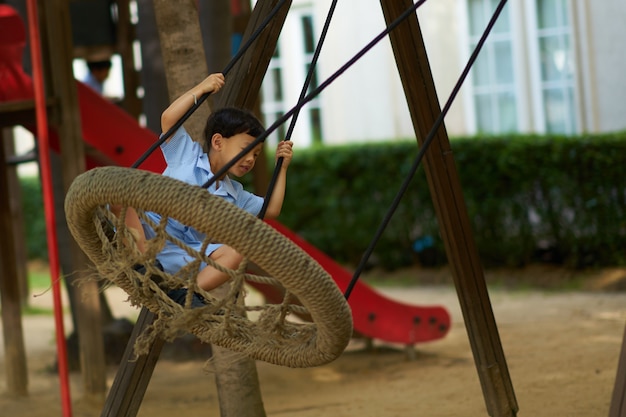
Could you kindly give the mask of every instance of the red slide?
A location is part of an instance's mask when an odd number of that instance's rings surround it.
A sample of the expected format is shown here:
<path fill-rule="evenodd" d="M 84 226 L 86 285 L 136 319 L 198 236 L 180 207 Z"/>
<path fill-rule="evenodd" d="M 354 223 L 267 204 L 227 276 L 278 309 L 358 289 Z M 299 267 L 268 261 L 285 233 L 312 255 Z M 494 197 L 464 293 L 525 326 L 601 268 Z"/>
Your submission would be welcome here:
<path fill-rule="evenodd" d="M 389 299 L 362 282 L 357 282 L 348 300 L 352 312 L 355 331 L 363 336 L 388 342 L 408 345 L 440 339 L 446 335 L 450 327 L 450 316 L 446 309 L 440 306 L 415 306 Z M 333 278 L 343 293 L 352 279 L 352 274 L 325 254 L 280 223 L 272 220 L 266 222 L 297 244 L 323 267 Z M 271 287 L 253 283 L 254 287 L 263 292 L 270 302 L 281 302 L 282 294 Z"/>
<path fill-rule="evenodd" d="M 87 145 L 86 150 L 86 163 L 87 169 L 99 166 L 115 164 L 121 166 L 129 167 L 137 161 L 149 147 L 158 140 L 158 136 L 151 131 L 140 126 L 135 119 L 119 107 L 103 98 L 83 83 L 76 81 L 79 102 L 82 133 L 83 139 Z M 165 163 L 161 152 L 155 151 L 138 168 L 160 173 L 165 169 Z M 59 138 L 55 129 L 49 129 L 50 146 L 56 152 L 60 152 Z M 36 126 L 34 124 L 25 126 L 32 134 L 36 135 Z M 90 149 L 97 151 L 92 153 Z"/>
<path fill-rule="evenodd" d="M 139 125 L 135 119 L 116 105 L 105 99 L 86 85 L 77 81 L 77 88 L 83 137 L 86 143 L 94 148 L 110 160 L 121 166 L 130 167 L 159 139 L 157 134 Z M 158 149 L 150 155 L 138 168 L 160 173 L 165 169 L 165 162 L 161 153 Z M 109 165 L 100 161 L 88 161 L 88 167 L 103 165 Z"/>

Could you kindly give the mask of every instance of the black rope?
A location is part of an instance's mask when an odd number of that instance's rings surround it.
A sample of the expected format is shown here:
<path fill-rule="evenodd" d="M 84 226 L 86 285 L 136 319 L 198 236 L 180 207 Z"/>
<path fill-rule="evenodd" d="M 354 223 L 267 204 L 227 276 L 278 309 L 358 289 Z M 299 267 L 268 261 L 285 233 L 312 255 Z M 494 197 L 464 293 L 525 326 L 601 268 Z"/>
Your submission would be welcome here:
<path fill-rule="evenodd" d="M 507 0 L 501 0 L 466 65 L 447 101 L 420 149 L 411 169 L 383 220 L 369 246 L 363 256 L 344 294 L 345 298 L 348 299 L 357 281 L 376 245 L 381 236 L 391 219 L 419 166 L 424 155 L 434 138 L 459 91 L 489 34 L 506 3 Z"/>
<path fill-rule="evenodd" d="M 184 122 L 203 104 L 210 95 L 211 91 L 200 96 L 191 108 L 166 132 L 160 135 L 159 139 L 153 144 L 147 150 L 130 168 L 136 168 L 140 165 L 162 144 L 177 130 L 181 127 Z M 242 47 L 238 51 L 227 65 L 222 72 L 225 77 L 237 62 L 245 53 L 277 13 L 287 0 L 280 0 L 261 23 Z"/>
<path fill-rule="evenodd" d="M 337 4 L 337 0 L 333 0 L 326 18 L 324 26 L 314 52 L 305 81 L 298 100 L 299 101 L 303 100 L 310 86 L 322 48 L 324 42 Z M 272 177 L 268 186 L 267 190 L 261 210 L 258 215 L 258 218 L 263 219 L 270 201 L 280 170 L 282 167 L 284 158 L 280 157 L 275 166 Z M 294 113 L 284 139 L 286 141 L 290 140 L 294 130 L 296 122 L 300 112 L 300 108 Z"/>
<path fill-rule="evenodd" d="M 351 66 L 370 50 L 392 30 L 415 11 L 421 5 L 427 0 L 420 0 L 414 4 L 399 16 L 384 30 L 354 56 L 314 90 L 277 120 L 251 143 L 209 179 L 202 187 L 207 189 L 220 178 L 227 173 L 230 168 L 240 159 L 248 153 L 255 147 L 262 142 L 275 130 L 287 120 L 296 112 L 318 95 Z"/>

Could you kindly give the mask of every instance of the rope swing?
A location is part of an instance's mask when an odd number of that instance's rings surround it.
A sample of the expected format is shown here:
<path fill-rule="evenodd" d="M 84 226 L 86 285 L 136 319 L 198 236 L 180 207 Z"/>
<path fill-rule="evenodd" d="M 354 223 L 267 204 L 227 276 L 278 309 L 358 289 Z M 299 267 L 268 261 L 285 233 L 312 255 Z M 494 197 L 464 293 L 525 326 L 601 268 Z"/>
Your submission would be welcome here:
<path fill-rule="evenodd" d="M 352 336 L 351 310 L 330 275 L 316 262 L 293 242 L 259 219 L 199 187 L 151 172 L 117 167 L 102 167 L 93 169 L 77 177 L 68 190 L 65 207 L 69 228 L 80 246 L 97 267 L 98 273 L 125 291 L 131 304 L 145 307 L 158 316 L 151 328 L 138 341 L 134 350 L 141 355 L 157 335 L 170 341 L 184 332 L 190 332 L 204 342 L 218 345 L 270 363 L 292 367 L 313 367 L 332 361 L 342 353 Z M 163 231 L 168 218 L 172 218 L 207 235 L 205 246 L 211 240 L 222 242 L 237 249 L 245 258 L 251 260 L 271 276 L 258 276 L 228 271 L 233 277 L 230 293 L 222 299 L 217 299 L 194 284 L 200 262 L 213 262 L 201 252 L 188 252 L 195 260 L 173 275 L 165 273 L 155 266 L 156 255 L 170 237 Z M 151 225 L 156 233 L 145 252 L 139 251 L 129 230 L 124 227 L 123 216 L 115 219 L 106 206 L 112 203 L 134 208 L 146 222 L 145 211 L 159 212 L 163 217 L 161 223 Z M 238 303 L 238 294 L 244 294 L 243 279 L 282 286 L 299 304 L 286 303 L 248 307 Z M 207 299 L 207 306 L 192 308 L 186 302 L 183 307 L 170 299 L 163 289 L 185 286 Z M 288 321 L 290 313 L 310 316 L 311 322 Z M 110 237 L 108 222 L 115 224 L 116 233 Z M 258 318 L 253 320 L 246 317 L 248 312 L 258 312 Z M 173 199 L 163 199 L 162 195 L 177 196 Z M 143 271 L 135 265 L 146 265 Z"/>

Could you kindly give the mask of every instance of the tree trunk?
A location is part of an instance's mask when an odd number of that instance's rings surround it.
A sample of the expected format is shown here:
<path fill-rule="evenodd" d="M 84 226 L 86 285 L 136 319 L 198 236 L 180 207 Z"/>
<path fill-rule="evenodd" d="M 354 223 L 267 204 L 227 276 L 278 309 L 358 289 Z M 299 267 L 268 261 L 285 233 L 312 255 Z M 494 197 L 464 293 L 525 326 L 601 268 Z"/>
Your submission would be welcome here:
<path fill-rule="evenodd" d="M 232 47 L 233 20 L 231 16 L 231 9 L 230 0 L 198 0 L 199 8 L 200 28 L 202 32 L 203 43 L 208 71 L 209 73 L 220 72 L 225 68 L 230 59 Z"/>
<path fill-rule="evenodd" d="M 166 0 L 154 0 L 154 9 L 159 33 L 170 100 L 174 99 L 192 87 L 208 75 L 197 11 L 193 1 L 173 2 Z M 234 362 L 232 353 L 215 346 L 213 361 L 216 372 L 216 380 L 222 417 L 248 416 L 253 417 L 265 417 L 255 362 L 246 356 Z M 201 134 L 207 117 L 210 113 L 210 108 L 204 104 L 188 120 L 185 127 L 193 138 L 197 141 L 202 138 Z M 230 46 L 230 32 L 226 31 L 221 39 L 215 39 L 216 42 L 227 42 Z M 215 13 L 212 18 L 220 19 L 220 13 Z M 212 101 L 209 97 L 208 104 L 212 106 Z"/>
<path fill-rule="evenodd" d="M 170 102 L 194 86 L 208 75 L 198 17 L 198 13 L 193 0 L 188 0 L 177 2 L 166 0 L 154 0 L 154 11 L 159 34 Z M 193 139 L 203 143 L 202 133 L 206 119 L 210 113 L 211 97 L 206 101 L 210 106 L 204 105 L 197 109 L 187 121 L 185 127 Z"/>
<path fill-rule="evenodd" d="M 158 30 L 155 19 L 154 12 L 153 0 L 138 0 L 138 13 L 137 36 L 141 45 L 141 62 L 145 63 L 141 66 L 141 81 L 144 89 L 143 106 L 143 112 L 146 117 L 146 126 L 157 135 L 161 134 L 160 121 L 160 116 L 162 111 L 167 107 L 169 100 L 166 85 L 165 73 L 161 51 Z"/>

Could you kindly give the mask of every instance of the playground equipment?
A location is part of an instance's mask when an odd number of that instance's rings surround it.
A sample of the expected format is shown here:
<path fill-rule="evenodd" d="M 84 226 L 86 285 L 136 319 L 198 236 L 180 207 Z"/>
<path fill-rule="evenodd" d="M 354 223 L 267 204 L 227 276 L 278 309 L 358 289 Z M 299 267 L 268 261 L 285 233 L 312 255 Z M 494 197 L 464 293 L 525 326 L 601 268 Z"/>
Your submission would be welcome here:
<path fill-rule="evenodd" d="M 497 331 L 476 249 L 473 241 L 453 160 L 445 129 L 440 128 L 431 137 L 433 141 L 429 152 L 425 154 L 425 165 L 429 186 L 434 199 L 443 238 L 454 273 L 457 290 L 468 328 L 470 340 L 489 413 L 494 416 L 512 416 L 517 412 L 517 406 Z M 441 113 L 430 72 L 417 18 L 414 14 L 390 34 L 391 40 L 412 116 L 418 141 L 423 144 L 436 120 Z M 130 365 L 125 362 L 120 372 L 127 381 L 114 384 L 107 412 L 113 412 L 111 402 L 119 406 L 131 395 L 139 394 L 139 402 L 146 384 L 145 378 L 138 384 L 136 377 L 148 377 L 152 370 L 140 367 L 146 362 Z M 409 0 L 391 1 L 383 0 L 381 4 L 388 24 L 402 14 L 413 5 Z M 435 327 L 440 335 L 445 334 L 447 324 L 443 315 Z M 232 84 L 247 85 L 245 75 L 236 72 Z M 276 42 L 257 51 L 260 55 L 271 56 Z M 384 329 L 364 325 L 363 329 L 374 334 L 384 334 Z M 123 411 L 132 413 L 139 405 L 122 404 Z M 124 392 L 123 387 L 129 387 L 133 381 L 135 390 Z M 138 327 L 150 321 L 140 317 Z M 370 319 L 371 315 L 367 314 L 370 323 L 376 323 L 376 318 Z M 129 375 L 125 372 L 136 365 Z M 270 1 L 259 1 L 262 6 Z M 372 298 L 380 303 L 381 298 Z M 405 311 L 397 307 L 396 311 Z"/>
<path fill-rule="evenodd" d="M 449 258 L 458 263 L 455 270 L 459 278 L 457 282 L 460 291 L 467 290 L 467 299 L 460 298 L 465 311 L 470 317 L 469 321 L 476 325 L 468 329 L 473 347 L 481 352 L 474 356 L 480 361 L 486 358 L 490 366 L 477 365 L 481 378 L 490 413 L 494 415 L 513 415 L 517 408 L 490 308 L 483 277 L 480 270 L 475 247 L 469 236 L 469 223 L 463 210 L 458 210 L 464 206 L 445 134 L 441 128 L 436 137 L 437 152 L 448 157 L 431 159 L 427 154 L 427 163 L 434 165 L 427 169 L 431 188 L 438 197 L 440 219 L 444 228 L 451 228 L 443 233 L 448 243 Z M 418 138 L 424 140 L 433 120 L 439 113 L 432 80 L 421 78 L 429 72 L 423 67 L 426 61 L 424 54 L 415 63 L 415 59 L 423 49 L 417 20 L 409 19 L 406 25 L 398 27 L 391 38 L 395 48 L 400 48 L 401 52 L 396 51 L 399 68 L 405 80 L 412 86 L 425 85 L 427 89 L 409 98 L 409 106 L 412 113 L 417 113 L 416 107 L 429 108 L 430 112 L 421 112 L 416 128 Z M 133 380 L 137 374 L 145 373 L 145 362 L 120 378 L 120 385 L 114 383 L 114 392 L 121 397 L 108 402 L 108 406 L 127 402 L 124 388 L 130 388 L 127 381 Z M 403 5 L 395 5 L 384 4 L 383 8 L 389 21 L 400 15 L 413 4 L 408 3 Z M 107 407 L 107 414 L 112 415 L 122 410 Z M 491 368 L 498 363 L 499 371 L 495 373 L 484 371 Z M 230 78 L 232 83 L 240 84 L 243 80 Z M 417 101 L 416 97 L 427 98 L 429 102 Z M 132 394 L 135 398 L 143 393 L 136 390 Z M 414 41 L 407 49 L 407 38 Z M 465 237 L 462 243 L 457 241 L 457 236 Z M 474 333 L 478 328 L 482 333 Z M 412 57 L 406 61 L 404 57 Z M 125 407 L 123 413 L 129 410 Z"/>

